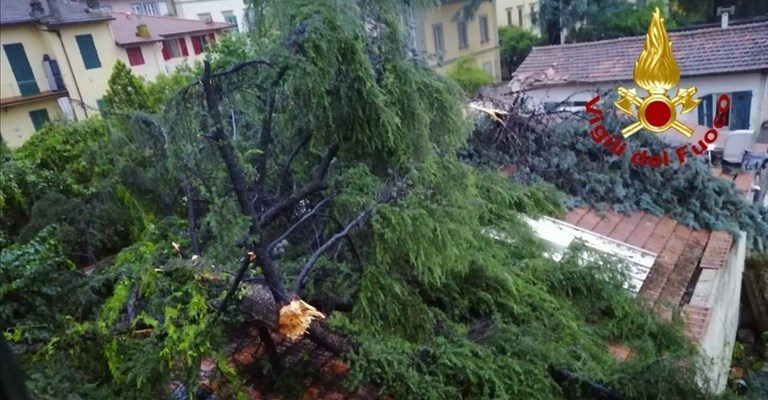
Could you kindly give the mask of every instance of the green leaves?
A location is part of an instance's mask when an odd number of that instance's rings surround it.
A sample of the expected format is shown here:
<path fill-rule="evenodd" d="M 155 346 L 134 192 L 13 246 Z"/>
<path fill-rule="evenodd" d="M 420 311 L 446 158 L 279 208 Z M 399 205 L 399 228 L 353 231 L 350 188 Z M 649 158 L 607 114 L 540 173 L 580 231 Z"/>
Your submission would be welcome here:
<path fill-rule="evenodd" d="M 464 56 L 456 61 L 447 68 L 446 75 L 457 83 L 465 92 L 470 97 L 474 96 L 483 87 L 493 82 L 493 77 L 478 66 L 476 60 L 471 56 Z"/>

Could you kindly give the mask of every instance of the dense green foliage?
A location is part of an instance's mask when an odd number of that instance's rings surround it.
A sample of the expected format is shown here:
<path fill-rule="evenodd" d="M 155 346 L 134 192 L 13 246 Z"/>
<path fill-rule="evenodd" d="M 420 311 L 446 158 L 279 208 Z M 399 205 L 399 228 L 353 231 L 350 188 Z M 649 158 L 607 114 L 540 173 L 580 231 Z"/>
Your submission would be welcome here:
<path fill-rule="evenodd" d="M 476 60 L 471 56 L 465 56 L 452 63 L 446 70 L 446 75 L 453 80 L 464 90 L 467 95 L 472 96 L 476 94 L 483 87 L 493 82 L 493 78 L 481 68 L 477 64 Z"/>
<path fill-rule="evenodd" d="M 571 196 L 570 205 L 588 204 L 602 209 L 611 208 L 620 213 L 639 209 L 658 215 L 669 214 L 683 224 L 698 229 L 737 231 L 745 230 L 751 239 L 759 239 L 763 244 L 768 243 L 768 215 L 765 210 L 748 203 L 731 182 L 713 177 L 704 157 L 690 156 L 681 166 L 674 156 L 674 148 L 658 139 L 655 135 L 641 131 L 628 140 L 626 149 L 621 157 L 614 156 L 607 149 L 590 138 L 588 117 L 584 115 L 522 115 L 515 109 L 504 127 L 484 122 L 480 124 L 470 145 L 462 154 L 463 158 L 474 165 L 489 167 L 512 164 L 518 167 L 518 179 L 527 182 L 542 179 L 553 184 L 560 190 Z M 631 164 L 631 154 L 646 148 L 650 154 L 660 154 L 666 150 L 672 159 L 670 167 L 654 168 Z M 596 106 L 604 111 L 603 125 L 610 132 L 618 132 L 626 123 L 611 109 L 599 104 L 610 104 L 610 99 L 604 99 Z"/>
<path fill-rule="evenodd" d="M 535 44 L 539 39 L 531 33 L 521 27 L 513 25 L 504 26 L 499 29 L 499 49 L 502 65 L 504 69 L 504 76 L 510 76 L 524 60 L 530 52 Z"/>
<path fill-rule="evenodd" d="M 200 385 L 200 362 L 207 358 L 217 361 L 217 399 L 245 398 L 245 383 L 263 389 L 285 387 L 305 377 L 285 353 L 235 372 L 225 355 L 229 342 L 247 334 L 243 326 L 254 323 L 276 336 L 274 305 L 255 302 L 247 290 L 235 290 L 234 301 L 224 305 L 234 277 L 242 270 L 249 285 L 261 285 L 278 306 L 297 295 L 329 316 L 306 339 L 349 362 L 348 387 L 367 386 L 399 399 L 488 398 L 588 398 L 575 387 L 557 385 L 549 369 L 563 368 L 611 387 L 627 399 L 708 398 L 696 385 L 692 371 L 678 366 L 695 362 L 695 349 L 684 338 L 677 319 L 662 322 L 626 291 L 627 268 L 615 260 L 583 261 L 584 248 L 574 247 L 562 261 L 552 260 L 521 216 L 561 215 L 564 197 L 550 183 L 513 183 L 495 172 L 469 165 L 455 157 L 473 133 L 461 104 L 462 90 L 453 80 L 438 75 L 406 48 L 401 0 L 363 1 L 253 0 L 261 25 L 251 33 L 211 48 L 209 69 L 198 66 L 145 84 L 120 65 L 114 69 L 106 118 L 47 128 L 16 152 L 2 157 L 13 173 L 3 180 L 3 213 L 14 212 L 4 240 L 17 242 L 2 249 L 2 329 L 22 355 L 32 391 L 41 399 L 168 399 L 173 385 L 190 394 Z M 623 364 L 609 356 L 608 345 L 615 342 L 632 347 L 634 356 Z M 340 334 L 345 346 L 327 345 L 318 332 Z M 90 264 L 100 261 L 88 275 L 73 270 L 73 263 Z M 268 309 L 261 314 L 244 307 L 254 302 Z M 38 167 L 31 178 L 21 176 L 27 165 Z"/>
<path fill-rule="evenodd" d="M 699 2 L 673 0 L 669 1 L 654 1 L 631 2 L 624 0 L 541 0 L 536 23 L 540 27 L 544 41 L 549 44 L 560 44 L 561 40 L 566 43 L 595 41 L 630 36 L 644 35 L 647 31 L 653 10 L 657 7 L 661 10 L 667 29 L 703 22 L 710 18 L 709 11 L 714 12 Z M 566 37 L 561 38 L 563 29 L 567 30 Z"/>

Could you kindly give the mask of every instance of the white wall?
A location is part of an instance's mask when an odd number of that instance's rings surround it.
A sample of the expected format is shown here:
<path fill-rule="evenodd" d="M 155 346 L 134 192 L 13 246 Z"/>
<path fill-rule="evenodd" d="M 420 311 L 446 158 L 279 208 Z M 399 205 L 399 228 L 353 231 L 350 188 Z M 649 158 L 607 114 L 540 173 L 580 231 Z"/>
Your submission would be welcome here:
<path fill-rule="evenodd" d="M 758 134 L 763 121 L 768 121 L 768 73 L 752 73 L 682 78 L 677 86 L 669 94 L 674 95 L 677 89 L 695 86 L 697 89 L 696 98 L 713 93 L 728 93 L 738 91 L 751 90 L 752 94 L 749 129 Z M 536 104 L 546 102 L 561 102 L 571 96 L 570 101 L 590 101 L 598 91 L 615 91 L 618 86 L 622 86 L 628 89 L 636 88 L 639 95 L 645 96 L 645 92 L 631 81 L 596 84 L 584 84 L 535 89 L 525 92 Z M 698 124 L 698 114 L 695 110 L 679 116 L 680 121 L 687 124 Z M 601 103 L 599 108 L 604 109 L 609 105 Z"/>
<path fill-rule="evenodd" d="M 175 0 L 176 8 L 179 17 L 187 19 L 191 19 L 200 20 L 198 14 L 210 13 L 214 22 L 226 22 L 223 15 L 223 11 L 232 11 L 237 18 L 237 21 L 240 31 L 248 30 L 244 19 L 246 6 L 242 0 Z"/>
<path fill-rule="evenodd" d="M 703 269 L 691 300 L 690 304 L 710 308 L 709 314 L 706 326 L 700 340 L 702 355 L 702 368 L 703 382 L 714 392 L 718 393 L 723 391 L 726 387 L 738 325 L 741 293 L 742 275 L 744 269 L 746 253 L 746 234 L 742 232 L 735 240 L 727 261 L 725 267 L 718 270 L 708 269 Z"/>
<path fill-rule="evenodd" d="M 134 74 L 147 80 L 151 80 L 160 73 L 165 73 L 165 61 L 162 56 L 162 47 L 161 43 L 149 43 L 140 46 L 145 63 L 142 65 L 131 66 L 125 48 L 120 48 L 120 56 L 122 61 L 129 66 Z"/>

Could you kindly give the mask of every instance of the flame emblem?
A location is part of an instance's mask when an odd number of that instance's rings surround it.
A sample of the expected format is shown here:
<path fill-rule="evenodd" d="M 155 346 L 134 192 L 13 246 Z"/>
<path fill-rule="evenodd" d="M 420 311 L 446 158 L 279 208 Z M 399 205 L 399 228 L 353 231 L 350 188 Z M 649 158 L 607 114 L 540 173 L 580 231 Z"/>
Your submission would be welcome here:
<path fill-rule="evenodd" d="M 681 114 L 692 111 L 702 100 L 692 98 L 697 88 L 678 89 L 675 98 L 669 98 L 666 93 L 678 84 L 680 77 L 680 71 L 672 51 L 672 44 L 667 34 L 658 8 L 655 9 L 646 37 L 645 45 L 634 66 L 633 79 L 638 86 L 648 92 L 649 96 L 645 98 L 639 97 L 634 89 L 618 88 L 619 100 L 614 103 L 618 109 L 630 115 L 634 115 L 633 104 L 639 108 L 637 116 L 638 121 L 622 129 L 621 134 L 626 138 L 642 128 L 655 133 L 663 132 L 670 128 L 675 129 L 687 137 L 692 136 L 694 130 L 676 120 L 676 106 L 682 105 Z"/>

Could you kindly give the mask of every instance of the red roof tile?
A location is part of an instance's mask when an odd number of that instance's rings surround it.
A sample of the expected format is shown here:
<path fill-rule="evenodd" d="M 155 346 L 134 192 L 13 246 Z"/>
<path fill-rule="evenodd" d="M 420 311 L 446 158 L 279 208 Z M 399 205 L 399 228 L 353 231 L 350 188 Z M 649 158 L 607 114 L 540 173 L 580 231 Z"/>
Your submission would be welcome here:
<path fill-rule="evenodd" d="M 614 229 L 608 236 L 614 239 L 621 241 L 626 241 L 631 234 L 645 215 L 645 212 L 635 212 L 628 216 L 624 216 Z"/>
<path fill-rule="evenodd" d="M 656 313 L 662 318 L 671 318 L 675 308 L 682 306 L 682 315 L 685 322 L 685 333 L 694 340 L 699 340 L 706 326 L 709 313 L 709 308 L 687 304 L 683 304 L 684 296 L 697 268 L 719 268 L 724 266 L 732 244 L 731 235 L 725 232 L 694 231 L 677 223 L 669 217 L 659 217 L 641 212 L 635 212 L 628 215 L 621 215 L 610 212 L 602 214 L 590 209 L 581 208 L 570 211 L 566 217 L 567 221 L 583 228 L 644 249 L 656 253 L 657 257 L 639 292 L 642 297 L 650 301 Z M 622 354 L 619 348 L 615 346 L 609 350 L 620 358 Z"/>
<path fill-rule="evenodd" d="M 523 82 L 526 87 L 533 87 L 580 83 L 628 81 L 632 79 L 634 64 L 645 43 L 645 36 L 638 36 L 610 40 L 554 46 L 535 47 L 516 72 L 514 81 Z M 679 66 L 682 77 L 753 71 L 768 69 L 768 22 L 762 22 L 728 27 L 724 29 L 720 27 L 669 33 L 674 55 Z"/>
<path fill-rule="evenodd" d="M 165 17 L 142 15 L 138 15 L 127 13 L 116 13 L 112 13 L 115 19 L 110 22 L 110 27 L 117 45 L 121 46 L 162 41 L 168 38 L 196 34 L 219 31 L 235 27 L 235 24 L 212 22 L 208 22 L 200 20 L 193 20 L 170 17 Z M 150 34 L 149 38 L 137 36 L 137 26 L 142 23 L 146 24 Z"/>

